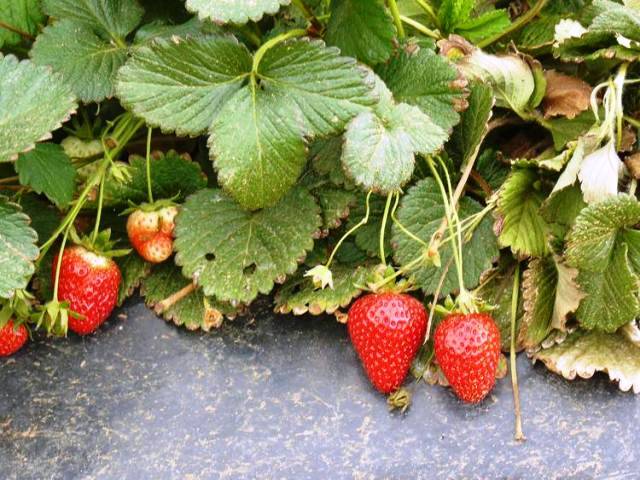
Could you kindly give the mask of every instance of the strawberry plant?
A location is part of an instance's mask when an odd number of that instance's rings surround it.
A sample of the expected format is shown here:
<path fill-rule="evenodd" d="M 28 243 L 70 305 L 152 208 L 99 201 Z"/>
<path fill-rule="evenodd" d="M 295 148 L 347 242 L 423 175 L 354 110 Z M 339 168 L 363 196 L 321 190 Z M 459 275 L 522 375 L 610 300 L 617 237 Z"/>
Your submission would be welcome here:
<path fill-rule="evenodd" d="M 115 308 L 138 291 L 159 315 L 189 329 L 211 330 L 247 311 L 259 295 L 268 295 L 277 313 L 330 314 L 348 325 L 349 334 L 375 388 L 391 395 L 391 406 L 407 406 L 407 390 L 398 390 L 410 369 L 414 378 L 451 386 L 463 400 L 477 402 L 490 392 L 508 352 L 517 407 L 516 351 L 570 379 L 604 372 L 624 390 L 640 393 L 640 204 L 638 200 L 640 105 L 640 8 L 635 1 L 593 0 L 224 0 L 6 0 L 0 9 L 0 354 L 12 354 L 32 335 L 96 334 Z"/>

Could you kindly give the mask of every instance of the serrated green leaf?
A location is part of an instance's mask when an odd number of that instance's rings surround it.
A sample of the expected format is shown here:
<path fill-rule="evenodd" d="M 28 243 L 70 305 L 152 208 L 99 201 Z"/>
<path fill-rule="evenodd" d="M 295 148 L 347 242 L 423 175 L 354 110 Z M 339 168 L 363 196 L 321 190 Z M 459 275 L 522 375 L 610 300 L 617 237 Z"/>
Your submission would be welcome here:
<path fill-rule="evenodd" d="M 245 88 L 238 92 L 234 98 L 226 104 L 212 125 L 212 131 L 209 141 L 210 153 L 218 173 L 218 178 L 224 189 L 236 199 L 244 208 L 253 210 L 275 204 L 295 183 L 305 166 L 307 148 L 300 125 L 287 119 L 288 113 L 281 103 L 271 96 L 256 94 Z"/>
<path fill-rule="evenodd" d="M 78 98 L 85 102 L 98 102 L 113 96 L 115 89 L 115 80 L 118 69 L 125 63 L 127 56 L 127 48 L 119 46 L 105 40 L 99 36 L 90 28 L 72 21 L 64 20 L 49 26 L 39 35 L 30 53 L 35 63 L 52 67 L 54 71 L 61 73 L 65 80 L 71 87 Z M 64 49 L 60 49 L 60 45 L 64 45 Z"/>
<path fill-rule="evenodd" d="M 592 111 L 588 110 L 578 115 L 572 119 L 562 117 L 547 120 L 547 125 L 552 135 L 555 149 L 559 152 L 569 142 L 575 140 L 580 136 L 586 133 L 595 123 L 595 118 Z"/>
<path fill-rule="evenodd" d="M 465 165 L 470 159 L 474 159 L 482 142 L 488 131 L 488 122 L 491 117 L 494 100 L 492 89 L 488 85 L 480 83 L 475 83 L 471 86 L 468 101 L 468 108 L 462 113 L 460 124 L 454 130 L 448 145 L 451 149 L 451 153 L 461 166 Z"/>
<path fill-rule="evenodd" d="M 178 155 L 175 151 L 171 151 L 152 157 L 151 166 L 152 191 L 155 198 L 159 199 L 163 198 L 168 199 L 177 196 L 177 200 L 181 201 L 191 194 L 207 185 L 207 181 L 198 163 L 194 162 L 187 156 Z M 128 205 L 129 201 L 136 203 L 147 201 L 146 160 L 142 157 L 133 154 L 129 160 L 131 167 L 131 180 L 126 183 L 121 183 L 110 177 L 107 178 L 105 185 L 104 201 L 106 205 L 117 207 Z"/>
<path fill-rule="evenodd" d="M 75 188 L 76 171 L 72 164 L 70 159 L 60 145 L 49 143 L 37 145 L 35 149 L 20 155 L 15 165 L 16 170 L 19 174 L 19 180 L 22 185 L 28 185 L 37 193 L 43 193 L 60 208 L 64 208 L 71 202 Z"/>
<path fill-rule="evenodd" d="M 602 271 L 593 271 L 581 270 L 577 280 L 581 289 L 586 295 L 576 313 L 576 317 L 582 326 L 588 329 L 596 329 L 611 332 L 635 319 L 640 313 L 640 302 L 638 298 L 638 291 L 639 283 L 638 278 L 632 271 L 629 264 L 627 253 L 628 249 L 625 243 L 620 242 L 611 255 Z"/>
<path fill-rule="evenodd" d="M 546 196 L 540 185 L 537 171 L 528 169 L 518 169 L 513 171 L 502 187 L 498 201 L 498 210 L 502 217 L 502 226 L 498 241 L 502 247 L 510 247 L 514 254 L 518 256 L 544 256 L 548 250 L 546 239 L 549 229 L 547 224 L 542 217 L 539 210 Z"/>
<path fill-rule="evenodd" d="M 640 203 L 635 198 L 628 195 L 620 195 L 591 205 L 580 212 L 567 238 L 566 260 L 569 264 L 582 270 L 603 271 L 609 264 L 617 242 L 619 232 L 623 229 L 631 227 L 640 222 Z"/>
<path fill-rule="evenodd" d="M 0 21 L 28 34 L 35 36 L 37 33 L 39 24 L 43 23 L 45 18 L 40 8 L 40 4 L 39 0 L 9 0 L 0 3 Z M 23 39 L 20 35 L 4 28 L 0 28 L 0 47 L 16 45 L 21 43 Z"/>
<path fill-rule="evenodd" d="M 177 219 L 175 247 L 177 252 L 176 263 L 182 266 L 184 275 L 194 278 L 208 296 L 213 294 L 218 300 L 229 301 L 251 302 L 259 293 L 269 293 L 276 280 L 281 280 L 296 270 L 298 263 L 313 246 L 313 236 L 321 224 L 318 207 L 313 197 L 303 189 L 295 188 L 275 206 L 255 212 L 247 212 L 238 204 L 218 190 L 201 190 L 187 199 Z"/>
<path fill-rule="evenodd" d="M 0 163 L 15 160 L 18 154 L 32 148 L 36 142 L 51 137 L 50 132 L 60 126 L 76 108 L 75 98 L 59 76 L 52 74 L 47 68 L 35 66 L 29 61 L 20 62 L 13 56 L 2 57 L 0 53 Z"/>
<path fill-rule="evenodd" d="M 501 160 L 496 151 L 492 149 L 484 149 L 479 155 L 476 161 L 474 168 L 493 190 L 496 190 L 500 188 L 509 174 L 509 168 L 505 162 Z"/>
<path fill-rule="evenodd" d="M 51 236 L 62 220 L 60 213 L 55 206 L 43 198 L 33 193 L 27 193 L 20 196 L 19 202 L 24 213 L 26 213 L 31 220 L 30 226 L 37 232 L 38 237 L 41 241 L 45 241 Z"/>
<path fill-rule="evenodd" d="M 224 34 L 223 28 L 209 21 L 203 21 L 194 17 L 183 23 L 179 24 L 166 23 L 159 21 L 148 23 L 139 28 L 136 32 L 134 40 L 134 44 L 142 44 L 147 43 L 151 44 L 159 39 L 172 40 L 177 37 L 181 38 L 185 38 L 204 35 L 220 35 Z"/>
<path fill-rule="evenodd" d="M 162 313 L 163 318 L 189 330 L 200 330 L 208 331 L 221 325 L 224 316 L 233 318 L 241 311 L 242 307 L 233 307 L 229 304 L 217 301 L 212 298 L 204 296 L 201 289 L 196 289 Z M 190 281 L 181 274 L 180 269 L 170 262 L 166 262 L 153 268 L 151 274 L 142 280 L 141 293 L 145 298 L 145 303 L 153 308 L 161 301 L 189 285 Z"/>
<path fill-rule="evenodd" d="M 532 358 L 543 362 L 547 368 L 572 381 L 577 376 L 583 378 L 591 378 L 595 372 L 601 372 L 608 373 L 610 380 L 618 382 L 621 391 L 633 389 L 634 393 L 640 393 L 640 348 L 621 333 L 607 333 L 595 331 L 588 332 L 581 330 L 572 333 L 561 343 L 534 353 Z"/>
<path fill-rule="evenodd" d="M 342 155 L 342 160 L 345 170 L 355 183 L 367 191 L 371 190 L 377 193 L 386 194 L 397 191 L 412 178 L 416 153 L 427 155 L 439 149 L 447 138 L 447 133 L 434 123 L 417 107 L 401 103 L 393 106 L 383 112 L 364 112 L 355 117 L 347 126 Z"/>
<path fill-rule="evenodd" d="M 438 10 L 438 17 L 439 23 L 444 33 L 451 33 L 457 25 L 468 21 L 475 5 L 475 0 L 442 0 L 442 1 Z"/>
<path fill-rule="evenodd" d="M 445 210 L 439 188 L 433 178 L 425 178 L 410 188 L 404 196 L 397 214 L 399 222 L 424 242 L 429 243 L 433 235 L 439 228 L 445 215 Z M 491 267 L 493 261 L 498 255 L 498 250 L 490 219 L 486 216 L 479 224 L 470 240 L 463 236 L 464 243 L 462 258 L 465 287 L 472 290 L 477 285 L 481 275 Z M 416 284 L 427 294 L 433 294 L 437 288 L 443 269 L 449 267 L 440 294 L 446 296 L 458 288 L 457 274 L 452 260 L 452 244 L 447 231 L 444 235 L 445 239 L 440 246 L 441 267 L 439 268 L 431 264 L 422 264 L 409 272 L 415 279 Z M 405 266 L 422 255 L 425 247 L 406 235 L 400 228 L 393 226 L 392 231 L 392 244 L 395 248 L 394 257 L 399 266 Z M 459 204 L 459 213 L 461 221 L 473 214 L 477 213 L 483 208 L 471 198 L 464 197 Z"/>
<path fill-rule="evenodd" d="M 549 256 L 532 260 L 523 276 L 523 288 L 524 308 L 525 312 L 519 334 L 519 343 L 525 348 L 529 349 L 537 347 L 549 334 L 554 329 L 564 330 L 567 317 L 570 313 L 575 312 L 585 295 L 578 287 L 575 281 L 578 271 L 565 265 L 560 259 Z"/>
<path fill-rule="evenodd" d="M 6 197 L 0 196 L 0 298 L 11 298 L 15 290 L 25 288 L 34 272 L 34 262 L 40 252 L 36 245 L 37 239 L 37 234 L 30 226 L 30 218 L 22 212 L 20 206 L 10 201 Z"/>
<path fill-rule="evenodd" d="M 400 51 L 385 64 L 380 66 L 377 72 L 384 81 L 397 101 L 417 106 L 445 131 L 449 131 L 460 120 L 456 108 L 464 103 L 464 92 L 461 84 L 456 82 L 458 74 L 454 66 L 445 58 L 435 53 L 432 49 L 417 45 L 413 45 Z"/>
<path fill-rule="evenodd" d="M 43 0 L 42 5 L 46 14 L 59 20 L 68 19 L 92 29 L 100 31 L 105 34 L 122 39 L 138 25 L 144 12 L 136 0 Z"/>
<path fill-rule="evenodd" d="M 350 208 L 357 202 L 357 196 L 355 192 L 344 190 L 330 186 L 323 186 L 313 191 L 314 197 L 315 195 L 321 208 L 323 222 L 322 227 L 323 231 L 327 231 L 339 227 L 344 219 L 348 217 L 350 212 Z"/>
<path fill-rule="evenodd" d="M 458 34 L 461 35 L 473 43 L 476 43 L 491 36 L 502 32 L 508 28 L 511 24 L 510 17 L 505 9 L 497 9 L 488 11 L 481 15 L 456 24 L 454 31 Z"/>
<path fill-rule="evenodd" d="M 357 58 L 361 61 L 370 65 L 386 61 L 394 50 L 393 42 L 395 34 L 392 18 L 388 15 L 383 0 L 336 0 L 331 3 L 331 14 L 327 27 L 325 37 L 327 44 L 340 48 L 342 54 Z"/>
<path fill-rule="evenodd" d="M 341 160 L 342 154 L 343 140 L 342 136 L 335 136 L 325 139 L 320 139 L 313 143 L 310 148 L 309 156 L 313 170 L 320 175 L 326 175 L 333 184 L 339 186 L 351 185 L 351 181 L 346 176 L 342 168 L 342 164 Z"/>
<path fill-rule="evenodd" d="M 298 275 L 290 279 L 278 289 L 275 299 L 277 313 L 302 315 L 308 312 L 314 315 L 319 315 L 324 313 L 333 314 L 341 308 L 345 308 L 363 291 L 357 287 L 365 285 L 367 277 L 371 272 L 371 268 L 361 266 L 357 267 L 341 265 L 333 265 L 331 269 L 333 276 L 334 288 L 315 289 L 311 278 Z"/>
<path fill-rule="evenodd" d="M 370 209 L 368 222 L 357 229 L 354 236 L 354 243 L 360 250 L 364 251 L 370 256 L 374 257 L 379 255 L 379 236 L 382 225 L 383 213 L 385 208 L 386 198 L 379 196 L 373 194 L 370 198 Z M 350 213 L 347 224 L 347 229 L 351 229 L 365 217 L 366 211 L 366 206 L 365 195 L 361 194 L 358 198 Z M 390 254 L 391 221 L 388 221 L 386 226 L 385 235 L 385 251 L 387 255 Z"/>
<path fill-rule="evenodd" d="M 640 41 L 640 12 L 615 2 L 606 0 L 594 0 L 593 7 L 601 12 L 594 18 L 589 27 L 589 31 L 594 32 L 602 32 L 625 37 L 631 40 Z"/>
<path fill-rule="evenodd" d="M 229 22 L 241 24 L 247 23 L 249 20 L 256 21 L 260 20 L 265 14 L 274 14 L 279 10 L 282 5 L 288 5 L 291 0 L 187 0 L 186 5 L 189 10 L 197 14 L 201 19 L 210 18 L 215 21 L 225 23 Z"/>
<path fill-rule="evenodd" d="M 555 25 L 563 18 L 559 15 L 549 15 L 540 18 L 535 21 L 531 22 L 524 26 L 517 38 L 516 44 L 520 49 L 528 51 L 547 49 L 553 45 L 555 32 Z"/>
<path fill-rule="evenodd" d="M 553 231 L 554 235 L 562 240 L 566 235 L 581 211 L 587 206 L 583 199 L 582 191 L 577 185 L 573 185 L 552 193 L 544 202 L 540 210 L 541 215 L 550 226 Z"/>
<path fill-rule="evenodd" d="M 161 127 L 163 131 L 174 131 L 179 135 L 198 135 L 205 132 L 222 106 L 242 85 L 251 67 L 251 57 L 246 47 L 231 37 L 211 36 L 213 37 L 191 38 L 176 42 L 158 39 L 154 43 L 134 50 L 132 57 L 120 71 L 118 76 L 117 93 L 123 104 L 152 125 Z"/>
<path fill-rule="evenodd" d="M 487 82 L 493 87 L 497 106 L 510 109 L 521 115 L 528 110 L 529 103 L 535 91 L 536 85 L 532 70 L 527 62 L 518 55 L 494 55 L 488 54 L 474 47 L 469 54 L 462 58 L 458 65 L 468 78 Z"/>
<path fill-rule="evenodd" d="M 127 298 L 129 298 L 140 285 L 143 279 L 148 276 L 151 271 L 151 264 L 143 260 L 139 255 L 133 253 L 123 257 L 119 257 L 115 259 L 120 269 L 122 277 L 118 292 L 117 306 L 121 306 Z"/>

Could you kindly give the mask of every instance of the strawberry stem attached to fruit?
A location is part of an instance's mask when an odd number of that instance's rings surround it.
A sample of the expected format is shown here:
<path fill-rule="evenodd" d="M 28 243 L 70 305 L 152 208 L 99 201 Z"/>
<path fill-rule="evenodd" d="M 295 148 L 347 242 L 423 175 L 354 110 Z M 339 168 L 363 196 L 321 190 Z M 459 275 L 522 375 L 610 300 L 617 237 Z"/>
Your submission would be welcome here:
<path fill-rule="evenodd" d="M 510 353 L 510 364 L 512 385 L 514 401 L 515 423 L 515 435 L 514 437 L 516 441 L 524 441 L 525 437 L 522 430 L 522 425 L 519 390 L 517 375 L 516 354 L 515 344 L 517 311 L 518 305 L 518 300 L 520 269 L 520 264 L 518 263 L 515 269 L 511 308 Z"/>

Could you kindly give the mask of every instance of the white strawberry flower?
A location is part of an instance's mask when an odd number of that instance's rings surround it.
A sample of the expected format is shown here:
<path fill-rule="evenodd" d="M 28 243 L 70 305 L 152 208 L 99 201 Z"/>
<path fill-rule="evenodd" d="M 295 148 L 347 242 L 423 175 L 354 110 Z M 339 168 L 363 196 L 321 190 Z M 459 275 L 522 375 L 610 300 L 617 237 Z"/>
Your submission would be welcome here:
<path fill-rule="evenodd" d="M 332 289 L 334 288 L 333 284 L 333 280 L 332 273 L 329 268 L 324 265 L 317 265 L 309 270 L 303 275 L 306 277 L 312 277 L 312 281 L 315 287 L 323 289 L 328 285 Z"/>
<path fill-rule="evenodd" d="M 624 166 L 616 151 L 614 141 L 610 140 L 607 144 L 586 156 L 583 161 L 578 176 L 586 203 L 594 203 L 605 199 L 608 197 L 617 195 L 619 178 L 623 174 Z"/>

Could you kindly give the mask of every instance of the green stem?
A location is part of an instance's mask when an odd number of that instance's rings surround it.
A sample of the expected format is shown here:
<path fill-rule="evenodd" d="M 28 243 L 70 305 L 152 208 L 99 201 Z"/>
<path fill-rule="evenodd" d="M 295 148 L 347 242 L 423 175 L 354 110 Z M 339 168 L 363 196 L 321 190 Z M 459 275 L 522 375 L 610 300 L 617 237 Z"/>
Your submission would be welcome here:
<path fill-rule="evenodd" d="M 400 15 L 401 21 L 412 27 L 427 36 L 434 39 L 439 40 L 441 37 L 437 32 L 432 30 L 420 23 L 414 20 L 409 17 L 402 15 Z"/>
<path fill-rule="evenodd" d="M 57 260 L 55 277 L 54 282 L 53 300 L 58 303 L 58 298 L 59 282 L 61 265 L 68 236 L 71 229 L 70 226 L 66 230 L 63 237 L 59 251 Z"/>
<path fill-rule="evenodd" d="M 370 211 L 370 197 L 373 192 L 369 191 L 366 198 L 366 208 L 365 215 L 361 221 L 353 227 L 346 232 L 339 240 L 333 250 L 325 266 L 329 268 L 332 262 L 335 255 L 344 241 L 354 232 L 362 226 L 368 222 Z"/>
<path fill-rule="evenodd" d="M 520 268 L 519 262 L 515 268 L 511 310 L 510 366 L 514 401 L 515 423 L 515 440 L 520 441 L 525 440 L 522 429 L 522 425 L 517 371 L 515 346 L 516 326 L 516 322 L 518 303 Z"/>
<path fill-rule="evenodd" d="M 99 188 L 99 194 L 97 211 L 95 223 L 94 228 L 91 239 L 92 246 L 96 242 L 99 232 L 100 225 L 103 205 L 104 195 L 104 189 L 106 174 L 106 168 L 100 179 Z"/>
<path fill-rule="evenodd" d="M 403 28 L 400 12 L 396 2 L 396 0 L 387 0 L 388 6 L 394 21 L 397 31 L 399 39 L 404 39 L 405 35 L 404 26 Z"/>
<path fill-rule="evenodd" d="M 406 235 L 413 240 L 420 244 L 425 248 L 429 248 L 429 244 L 414 234 L 410 231 L 397 219 L 395 214 L 399 202 L 400 194 L 399 191 L 396 195 L 396 200 L 393 207 L 391 211 L 391 218 L 395 225 Z"/>
<path fill-rule="evenodd" d="M 625 121 L 634 127 L 638 129 L 640 129 L 640 121 L 633 118 L 629 116 L 625 115 L 623 117 Z"/>
<path fill-rule="evenodd" d="M 484 48 L 519 29 L 538 15 L 547 2 L 547 0 L 538 0 L 538 2 L 526 12 L 518 18 L 506 29 L 477 43 L 478 48 Z"/>
<path fill-rule="evenodd" d="M 151 147 L 152 129 L 150 126 L 148 129 L 146 149 L 146 167 L 147 187 L 148 199 L 151 204 L 154 202 L 152 190 L 151 169 L 151 163 L 150 159 Z"/>
<path fill-rule="evenodd" d="M 253 79 L 257 74 L 259 65 L 266 52 L 274 46 L 291 38 L 298 37 L 306 35 L 307 31 L 304 29 L 294 29 L 287 32 L 280 34 L 264 43 L 259 49 L 255 52 L 253 60 L 252 70 L 251 74 Z"/>
<path fill-rule="evenodd" d="M 433 7 L 428 1 L 429 0 L 415 0 L 416 3 L 424 10 L 434 23 L 434 25 L 439 26 L 439 20 L 434 8 Z"/>
<path fill-rule="evenodd" d="M 416 265 L 424 261 L 425 257 L 424 254 L 419 256 L 407 264 L 403 266 L 396 271 L 391 275 L 384 278 L 379 282 L 375 284 L 370 289 L 375 292 L 380 288 L 390 282 L 394 279 L 410 271 Z"/>
<path fill-rule="evenodd" d="M 115 35 L 112 35 L 112 39 L 116 45 L 116 46 L 120 48 L 125 49 L 128 47 L 124 39 L 119 36 Z"/>
<path fill-rule="evenodd" d="M 394 196 L 394 193 L 388 193 L 387 198 L 383 215 L 382 221 L 379 238 L 380 257 L 382 264 L 386 266 L 386 257 L 384 245 L 385 233 L 392 197 Z"/>

